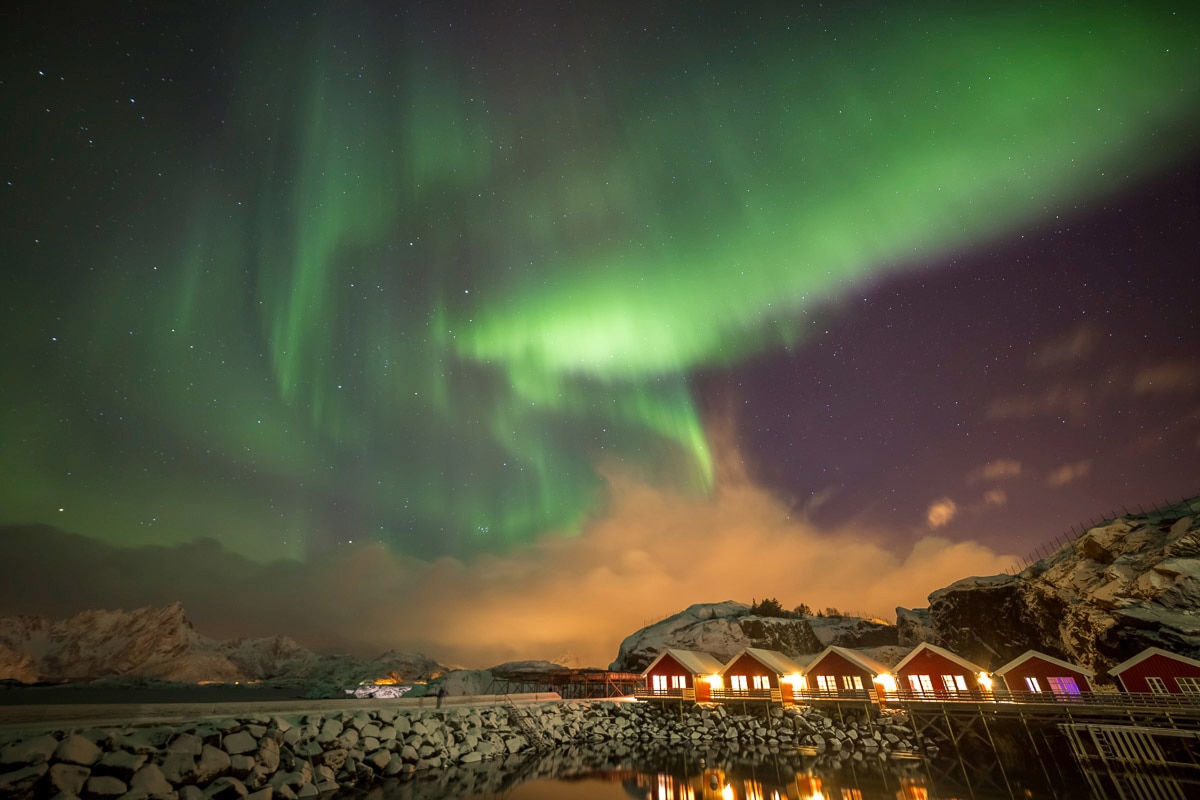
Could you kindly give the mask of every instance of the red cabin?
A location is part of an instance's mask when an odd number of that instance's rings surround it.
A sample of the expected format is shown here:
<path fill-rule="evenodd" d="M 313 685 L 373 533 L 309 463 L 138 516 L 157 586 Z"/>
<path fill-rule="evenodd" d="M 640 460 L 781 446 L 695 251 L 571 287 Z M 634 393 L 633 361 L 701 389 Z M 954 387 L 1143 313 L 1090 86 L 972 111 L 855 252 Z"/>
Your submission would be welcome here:
<path fill-rule="evenodd" d="M 745 692 L 779 690 L 783 683 L 798 684 L 803 671 L 802 667 L 796 662 L 780 652 L 756 648 L 746 648 L 723 667 L 722 672 L 726 691 Z"/>
<path fill-rule="evenodd" d="M 805 668 L 801 692 L 815 697 L 866 698 L 871 697 L 875 691 L 874 684 L 877 678 L 890 672 L 887 667 L 855 650 L 831 645 L 823 651 Z"/>
<path fill-rule="evenodd" d="M 996 670 L 995 674 L 1003 678 L 1005 685 L 1010 692 L 1050 693 L 1056 697 L 1070 697 L 1093 691 L 1094 672 L 1090 670 L 1034 650 L 1030 650 Z"/>
<path fill-rule="evenodd" d="M 711 685 L 708 679 L 721 674 L 723 665 L 710 655 L 694 651 L 669 649 L 659 655 L 642 673 L 646 678 L 646 687 L 648 692 L 656 695 L 685 697 L 694 690 L 694 699 L 705 702 L 711 698 Z"/>
<path fill-rule="evenodd" d="M 1130 693 L 1177 694 L 1187 695 L 1200 699 L 1200 661 L 1166 651 L 1156 647 L 1151 647 L 1109 670 L 1109 674 L 1117 678 L 1122 689 Z"/>
<path fill-rule="evenodd" d="M 992 682 L 983 668 L 943 648 L 923 642 L 898 663 L 894 670 L 899 691 L 933 699 L 961 696 L 976 696 L 983 692 L 990 692 Z"/>

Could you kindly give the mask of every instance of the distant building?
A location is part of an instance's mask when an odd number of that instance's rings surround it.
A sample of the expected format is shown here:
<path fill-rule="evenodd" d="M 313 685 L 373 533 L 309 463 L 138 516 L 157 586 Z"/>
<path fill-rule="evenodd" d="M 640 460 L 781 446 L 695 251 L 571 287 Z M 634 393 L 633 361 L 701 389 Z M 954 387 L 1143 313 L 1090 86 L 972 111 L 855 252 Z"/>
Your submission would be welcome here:
<path fill-rule="evenodd" d="M 785 682 L 789 687 L 799 685 L 803 669 L 801 665 L 784 654 L 777 651 L 747 647 L 722 668 L 725 693 L 752 693 L 782 699 L 781 688 Z M 789 691 L 788 696 L 789 701 L 793 692 Z"/>
<path fill-rule="evenodd" d="M 1150 647 L 1109 670 L 1109 674 L 1117 678 L 1123 691 L 1131 693 L 1141 693 L 1187 695 L 1200 699 L 1200 661 L 1154 647 Z"/>
<path fill-rule="evenodd" d="M 1002 677 L 1009 692 L 1025 692 L 1050 693 L 1056 696 L 1071 696 L 1093 691 L 1094 672 L 1090 670 L 1034 650 L 1029 650 L 996 670 L 995 675 Z"/>
<path fill-rule="evenodd" d="M 668 649 L 659 655 L 642 673 L 646 678 L 646 691 L 653 695 L 684 697 L 702 702 L 711 699 L 711 679 L 721 676 L 723 664 L 708 654 L 690 650 Z"/>
<path fill-rule="evenodd" d="M 887 667 L 862 653 L 848 648 L 831 645 L 827 647 L 804 669 L 798 693 L 809 697 L 852 698 L 868 699 L 876 693 L 875 683 L 891 673 Z"/>
<path fill-rule="evenodd" d="M 991 680 L 984 668 L 943 648 L 923 642 L 898 663 L 893 671 L 896 677 L 898 691 L 932 699 L 977 695 L 981 692 L 991 693 Z"/>

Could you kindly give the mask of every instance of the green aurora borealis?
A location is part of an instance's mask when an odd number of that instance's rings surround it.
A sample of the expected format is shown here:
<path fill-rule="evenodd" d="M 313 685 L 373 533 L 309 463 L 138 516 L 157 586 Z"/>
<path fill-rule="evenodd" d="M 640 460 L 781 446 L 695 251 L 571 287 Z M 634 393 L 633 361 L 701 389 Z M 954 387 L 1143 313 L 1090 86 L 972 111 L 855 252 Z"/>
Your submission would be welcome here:
<path fill-rule="evenodd" d="M 803 342 L 821 318 L 864 284 L 1036 225 L 1155 173 L 1187 152 L 1200 107 L 1196 12 L 1143 3 L 1060 10 L 998 9 L 845 14 L 817 22 L 741 21 L 753 34 L 723 42 L 718 24 L 700 35 L 683 23 L 652 48 L 631 35 L 624 15 L 587 31 L 521 39 L 516 20 L 482 48 L 483 24 L 461 33 L 428 16 L 247 14 L 226 93 L 197 102 L 147 92 L 140 113 L 175 121 L 136 141 L 99 183 L 126 182 L 83 216 L 106 219 L 94 249 L 38 241 L 76 274 L 48 306 L 36 303 L 58 279 L 5 277 L 8 296 L 28 299 L 14 320 L 38 336 L 9 346 L 26 377 L 7 389 L 0 430 L 5 442 L 0 502 L 14 518 L 92 529 L 115 542 L 178 541 L 209 534 L 240 553 L 267 559 L 362 535 L 423 556 L 498 550 L 550 532 L 572 534 L 603 504 L 602 471 L 612 464 L 691 493 L 713 488 L 715 459 L 692 383 L 695 374 Z M 60 143 L 64 129 L 41 132 Z"/>

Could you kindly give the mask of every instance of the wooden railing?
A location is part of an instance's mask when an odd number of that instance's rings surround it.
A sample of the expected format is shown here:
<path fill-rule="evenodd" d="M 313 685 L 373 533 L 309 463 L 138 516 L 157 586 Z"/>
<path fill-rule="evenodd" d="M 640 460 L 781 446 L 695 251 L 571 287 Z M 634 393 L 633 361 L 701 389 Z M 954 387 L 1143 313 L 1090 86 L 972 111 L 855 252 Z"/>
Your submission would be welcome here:
<path fill-rule="evenodd" d="M 941 691 L 920 692 L 908 691 L 886 692 L 885 704 L 934 703 L 1033 705 L 1079 708 L 1109 708 L 1178 710 L 1200 715 L 1200 696 L 1194 695 L 1113 692 L 1088 692 L 1076 694 L 997 690 L 992 693 L 977 689 L 957 692 Z M 873 689 L 824 691 L 777 689 L 746 689 L 714 688 L 708 693 L 713 702 L 782 702 L 785 695 L 790 703 L 824 701 L 879 702 L 879 697 Z M 695 689 L 656 689 L 641 687 L 634 690 L 634 696 L 643 699 L 673 699 L 692 701 L 696 699 Z"/>
<path fill-rule="evenodd" d="M 1130 693 L 1118 692 L 1090 692 L 1075 694 L 1057 694 L 1049 692 L 1038 692 L 997 690 L 993 692 L 972 690 L 964 692 L 919 692 L 907 691 L 887 692 L 886 703 L 930 702 L 949 703 L 986 703 L 1083 707 L 1117 707 L 1141 709 L 1175 709 L 1200 712 L 1200 696 L 1177 694 Z"/>

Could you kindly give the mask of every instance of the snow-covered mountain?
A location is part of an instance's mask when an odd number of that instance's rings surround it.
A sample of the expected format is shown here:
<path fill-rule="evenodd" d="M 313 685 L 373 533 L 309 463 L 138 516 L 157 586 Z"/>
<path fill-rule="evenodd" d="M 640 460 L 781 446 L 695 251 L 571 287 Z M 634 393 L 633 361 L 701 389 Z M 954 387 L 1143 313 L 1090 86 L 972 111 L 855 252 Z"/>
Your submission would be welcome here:
<path fill-rule="evenodd" d="M 697 605 L 644 628 L 628 636 L 621 644 L 617 658 L 609 668 L 616 670 L 641 671 L 665 649 L 674 648 L 704 652 L 726 662 L 747 646 L 779 651 L 803 661 L 803 656 L 818 653 L 830 644 L 849 647 L 870 648 L 897 645 L 896 627 L 883 622 L 847 616 L 816 617 L 810 616 L 795 618 L 752 615 L 749 605 L 733 601 Z"/>
<path fill-rule="evenodd" d="M 995 668 L 1032 647 L 1103 672 L 1151 645 L 1191 657 L 1200 657 L 1200 497 L 1166 511 L 1126 516 L 1093 528 L 1018 574 L 967 578 L 931 594 L 928 612 L 898 609 L 901 644 L 912 644 L 922 638 L 950 649 L 982 665 Z"/>
<path fill-rule="evenodd" d="M 446 670 L 443 666 L 421 654 L 401 654 L 390 651 L 371 661 L 349 656 L 324 656 L 313 653 L 287 637 L 219 641 L 202 636 L 193 627 L 179 602 L 164 607 L 133 610 L 88 610 L 65 620 L 55 621 L 36 616 L 0 617 L 0 678 L 29 682 L 85 681 L 100 678 L 145 678 L 188 683 L 254 681 L 353 684 L 365 678 L 378 678 L 395 671 L 404 680 L 426 680 Z"/>

